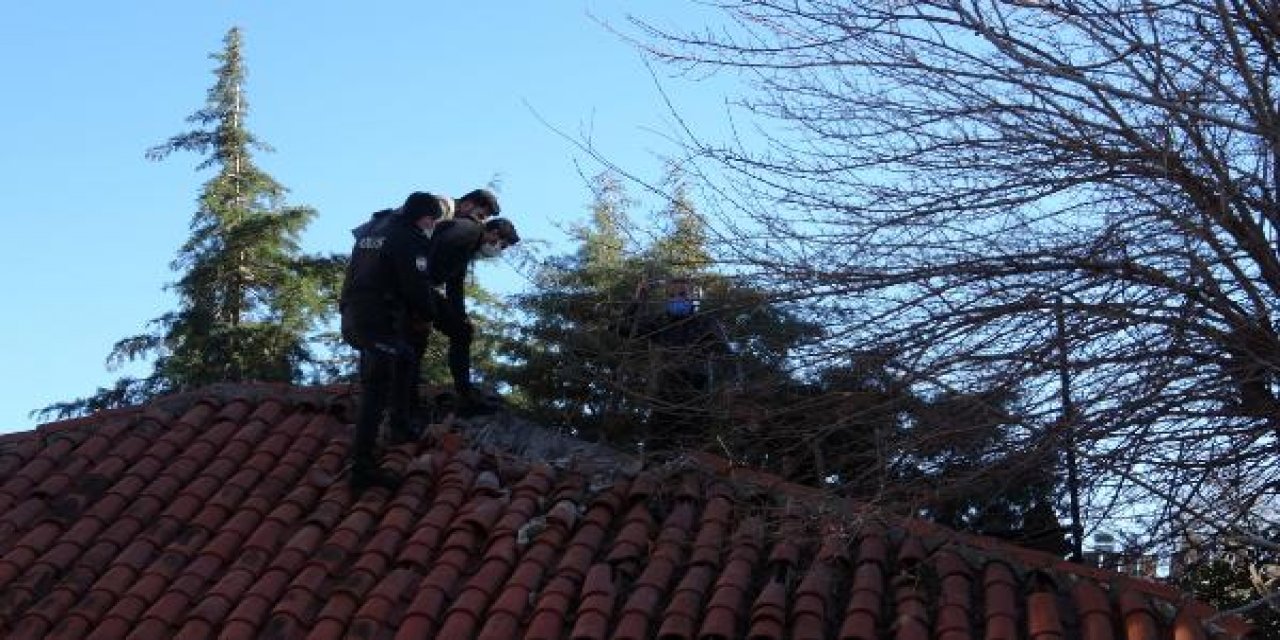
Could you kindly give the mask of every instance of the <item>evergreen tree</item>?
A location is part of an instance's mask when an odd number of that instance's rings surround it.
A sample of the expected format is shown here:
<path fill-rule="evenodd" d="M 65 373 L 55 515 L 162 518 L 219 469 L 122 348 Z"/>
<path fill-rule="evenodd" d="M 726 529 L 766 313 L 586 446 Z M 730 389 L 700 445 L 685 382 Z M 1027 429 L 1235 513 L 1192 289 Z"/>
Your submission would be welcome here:
<path fill-rule="evenodd" d="M 806 484 L 834 487 L 844 494 L 870 498 L 882 494 L 894 472 L 896 456 L 890 444 L 898 441 L 903 427 L 902 415 L 912 406 L 912 397 L 906 384 L 887 370 L 888 355 L 867 353 L 842 363 L 827 364 L 807 377 L 769 388 L 760 387 L 752 377 L 745 395 L 755 405 L 751 431 L 737 444 L 748 463 L 770 469 L 794 481 Z"/>
<path fill-rule="evenodd" d="M 315 360 L 309 334 L 331 309 L 330 301 L 341 276 L 341 259 L 302 254 L 299 244 L 301 234 L 316 213 L 312 208 L 285 204 L 286 189 L 253 163 L 253 150 L 270 151 L 246 127 L 248 104 L 244 89 L 246 75 L 240 29 L 232 28 L 226 35 L 222 52 L 210 55 L 219 63 L 204 107 L 186 119 L 196 127 L 148 150 L 147 158 L 160 161 L 175 152 L 192 152 L 204 157 L 196 170 L 215 169 L 217 173 L 204 184 L 190 226 L 191 234 L 170 266 L 182 276 L 172 287 L 178 294 L 179 308 L 152 321 L 155 331 L 117 341 L 107 361 L 110 365 L 155 355 L 153 372 L 144 379 L 121 378 L 112 389 L 100 389 L 94 396 L 47 407 L 42 413 L 69 416 L 109 407 L 138 403 L 156 395 L 223 381 L 298 381 Z"/>
<path fill-rule="evenodd" d="M 770 303 L 765 293 L 711 271 L 712 260 L 701 221 L 675 169 L 668 174 L 669 199 L 654 219 L 658 239 L 641 247 L 628 239 L 640 236 L 627 211 L 633 203 L 615 176 L 605 174 L 595 177 L 589 222 L 574 230 L 578 245 L 576 253 L 547 260 L 539 270 L 537 291 L 521 297 L 518 303 L 527 318 L 505 350 L 514 358 L 504 377 L 538 421 L 569 427 L 582 437 L 624 445 L 639 443 L 657 402 L 653 396 L 654 370 L 676 358 L 670 351 L 659 353 L 636 329 L 637 321 L 662 313 L 663 283 L 673 278 L 689 278 L 702 293 L 702 312 L 719 323 L 733 356 L 707 364 L 715 371 L 710 389 L 694 411 L 700 411 L 698 434 L 684 434 L 696 446 L 713 446 L 717 450 L 735 438 L 728 427 L 736 422 L 735 411 L 752 409 L 744 400 L 744 380 L 749 377 L 755 388 L 777 387 L 789 383 L 786 365 L 788 351 L 816 330 Z M 652 285 L 647 297 L 634 298 L 640 282 Z M 623 310 L 629 306 L 637 310 L 629 321 Z"/>
<path fill-rule="evenodd" d="M 519 297 L 516 303 L 528 318 L 509 339 L 503 349 L 513 360 L 504 370 L 502 380 L 513 387 L 520 402 L 534 418 L 546 424 L 567 426 L 581 437 L 619 442 L 634 430 L 636 415 L 618 381 L 630 356 L 624 352 L 616 326 L 621 306 L 630 296 L 635 277 L 644 271 L 640 260 L 626 255 L 625 231 L 629 225 L 626 209 L 630 202 L 618 178 L 606 173 L 595 177 L 591 185 L 593 197 L 589 222 L 572 230 L 579 247 L 575 253 L 551 258 L 539 266 L 535 277 L 536 291 Z"/>
<path fill-rule="evenodd" d="M 742 452 L 746 463 L 773 470 L 797 482 L 831 488 L 839 493 L 961 530 L 1005 538 L 1027 546 L 1063 556 L 1068 549 L 1065 529 L 1055 509 L 1062 484 L 1062 467 L 1054 449 L 1026 452 L 1009 446 L 1011 432 L 1026 428 L 1014 418 L 1017 393 L 1008 387 L 968 392 L 923 393 L 903 376 L 892 353 L 867 351 L 845 363 L 826 365 L 807 380 L 765 388 L 752 385 L 743 396 L 752 403 L 755 414 L 751 430 L 738 432 L 734 450 Z"/>
<path fill-rule="evenodd" d="M 1280 582 L 1280 554 L 1272 547 L 1257 545 L 1255 549 L 1245 544 L 1229 542 L 1208 548 L 1201 547 L 1197 552 L 1202 556 L 1182 574 L 1177 576 L 1177 584 L 1221 610 L 1235 610 L 1255 628 L 1253 638 L 1280 638 L 1280 604 L 1275 601 L 1276 587 Z M 1273 545 L 1280 541 L 1280 533 L 1273 527 L 1264 531 L 1265 539 Z"/>
<path fill-rule="evenodd" d="M 665 206 L 658 214 L 660 236 L 648 251 L 652 262 L 659 265 L 673 277 L 706 276 L 713 262 L 707 245 L 708 241 L 706 225 L 694 205 L 687 176 L 680 166 L 672 163 L 667 169 L 663 182 L 664 190 L 670 194 Z"/>
<path fill-rule="evenodd" d="M 1047 446 L 1035 451 L 1023 451 L 1009 446 L 1012 432 L 1026 428 L 1013 417 L 1017 394 L 1008 388 L 966 393 L 953 391 L 914 401 L 911 423 L 902 435 L 902 446 L 911 469 L 899 471 L 899 483 L 923 494 L 925 506 L 921 515 L 952 528 L 1010 539 L 1018 544 L 1064 556 L 1070 548 L 1066 530 L 1056 513 L 1057 496 L 1063 485 L 1063 466 L 1058 452 Z"/>
<path fill-rule="evenodd" d="M 581 245 L 580 256 L 582 269 L 590 275 L 588 279 L 598 287 L 608 288 L 623 285 L 622 278 L 627 269 L 626 242 L 625 234 L 630 225 L 627 210 L 631 203 L 619 178 L 611 173 L 603 173 L 596 178 L 592 186 L 593 200 L 589 224 L 577 228 L 574 234 Z"/>

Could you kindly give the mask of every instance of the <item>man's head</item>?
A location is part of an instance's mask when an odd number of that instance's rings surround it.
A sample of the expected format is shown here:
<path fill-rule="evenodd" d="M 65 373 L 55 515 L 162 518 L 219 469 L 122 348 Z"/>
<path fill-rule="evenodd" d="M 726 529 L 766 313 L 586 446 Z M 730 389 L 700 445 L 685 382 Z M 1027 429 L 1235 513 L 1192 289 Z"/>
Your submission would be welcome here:
<path fill-rule="evenodd" d="M 668 281 L 666 289 L 667 293 L 666 310 L 669 315 L 677 317 L 685 317 L 693 314 L 696 310 L 696 301 L 692 284 L 689 280 L 682 278 L 674 278 Z"/>
<path fill-rule="evenodd" d="M 411 193 L 406 199 L 401 208 L 402 213 L 411 220 L 416 222 L 426 218 L 437 220 L 448 217 L 454 207 L 452 201 L 448 198 L 420 191 Z"/>
<path fill-rule="evenodd" d="M 477 189 L 467 193 L 456 200 L 456 210 L 458 215 L 466 216 L 482 222 L 491 217 L 499 215 L 500 207 L 496 195 L 488 189 Z"/>
<path fill-rule="evenodd" d="M 486 221 L 484 225 L 484 232 L 478 252 L 482 258 L 495 258 L 501 255 L 502 251 L 520 242 L 520 238 L 513 224 L 506 218 L 494 218 Z"/>

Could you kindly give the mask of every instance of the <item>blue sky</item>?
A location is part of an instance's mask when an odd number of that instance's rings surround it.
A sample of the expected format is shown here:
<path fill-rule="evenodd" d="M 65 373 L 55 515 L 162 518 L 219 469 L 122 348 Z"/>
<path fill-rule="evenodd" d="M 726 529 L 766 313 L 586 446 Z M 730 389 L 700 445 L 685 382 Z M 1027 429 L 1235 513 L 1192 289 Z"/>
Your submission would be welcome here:
<path fill-rule="evenodd" d="M 348 252 L 349 230 L 375 209 L 395 205 L 412 189 L 458 194 L 497 178 L 504 207 L 527 238 L 554 252 L 569 249 L 560 228 L 583 219 L 591 196 L 579 173 L 594 174 L 602 167 L 555 131 L 591 139 L 604 155 L 643 178 L 657 179 L 673 125 L 666 104 L 639 52 L 597 21 L 622 25 L 631 13 L 665 24 L 691 26 L 709 17 L 684 2 L 559 0 L 552 2 L 220 2 L 8 3 L 0 11 L 0 57 L 6 89 L 0 104 L 0 172 L 4 177 L 0 195 L 0 272 L 7 301 L 0 319 L 5 381 L 0 387 L 0 433 L 34 428 L 30 410 L 90 393 L 120 376 L 103 362 L 115 340 L 145 331 L 145 323 L 176 306 L 164 286 L 175 279 L 168 266 L 186 232 L 205 173 L 196 173 L 197 157 L 177 154 L 160 163 L 144 160 L 144 150 L 188 129 L 185 117 L 203 105 L 223 36 L 232 25 L 243 28 L 250 106 L 249 128 L 277 151 L 257 157 L 260 165 L 291 191 L 289 203 L 313 206 L 320 214 L 305 236 L 305 247 L 316 252 Z M 658 79 L 686 120 L 712 129 L 723 120 L 723 81 L 687 81 L 658 68 Z M 500 291 L 517 291 L 525 282 L 511 267 L 484 268 L 478 276 Z"/>

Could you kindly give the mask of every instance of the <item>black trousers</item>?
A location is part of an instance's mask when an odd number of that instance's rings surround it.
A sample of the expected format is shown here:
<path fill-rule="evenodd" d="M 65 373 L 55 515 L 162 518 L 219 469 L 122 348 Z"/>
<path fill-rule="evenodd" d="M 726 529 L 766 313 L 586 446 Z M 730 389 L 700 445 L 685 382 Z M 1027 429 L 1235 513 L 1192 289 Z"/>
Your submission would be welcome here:
<path fill-rule="evenodd" d="M 391 429 L 407 429 L 414 399 L 412 381 L 416 375 L 419 360 L 415 359 L 412 347 L 393 333 L 382 331 L 369 332 L 354 314 L 344 313 L 342 327 L 343 339 L 359 351 L 359 377 L 361 393 L 351 454 L 354 465 L 361 466 L 375 466 L 374 452 L 382 419 L 385 414 Z"/>
<path fill-rule="evenodd" d="M 412 387 L 406 383 L 414 374 L 417 368 L 412 351 L 405 343 L 396 341 L 376 341 L 366 348 L 360 350 L 360 377 L 362 392 L 352 451 L 353 462 L 358 465 L 373 462 L 379 426 L 385 413 L 390 429 L 408 429 L 413 399 L 410 394 Z"/>
<path fill-rule="evenodd" d="M 471 392 L 471 349 L 474 336 L 472 325 L 464 315 L 460 314 L 449 304 L 441 293 L 433 290 L 432 292 L 435 314 L 431 321 L 434 329 L 445 335 L 448 340 L 446 360 L 455 390 L 461 397 Z M 419 363 L 427 346 L 428 336 L 425 332 L 414 337 L 411 346 L 415 351 Z M 420 371 L 415 367 L 414 390 L 420 377 Z"/>

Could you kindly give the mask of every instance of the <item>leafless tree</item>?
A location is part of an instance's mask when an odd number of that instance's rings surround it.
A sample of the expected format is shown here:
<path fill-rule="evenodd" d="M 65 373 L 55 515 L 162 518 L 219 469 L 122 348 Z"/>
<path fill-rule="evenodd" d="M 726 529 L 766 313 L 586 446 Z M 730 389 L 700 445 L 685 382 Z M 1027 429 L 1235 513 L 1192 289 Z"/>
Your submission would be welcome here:
<path fill-rule="evenodd" d="M 735 267 L 824 319 L 830 330 L 815 354 L 827 360 L 874 348 L 897 354 L 895 362 L 915 384 L 957 391 L 1015 384 L 1020 390 L 1021 442 L 1003 444 L 1031 451 L 1071 447 L 1078 456 L 1086 523 L 1122 523 L 1168 545 L 1186 534 L 1247 537 L 1262 546 L 1276 543 L 1256 534 L 1276 521 L 1280 408 L 1275 392 L 1280 346 L 1274 322 L 1280 278 L 1276 247 L 1280 127 L 1276 88 L 1280 48 L 1280 5 L 1272 0 L 728 0 L 710 3 L 724 12 L 715 28 L 683 30 L 637 21 L 626 32 L 659 61 L 687 73 L 738 73 L 750 89 L 728 110 L 738 135 L 706 140 L 690 123 L 684 141 L 716 196 L 715 226 L 733 250 Z M 1063 414 L 1062 379 L 1075 409 Z"/>

